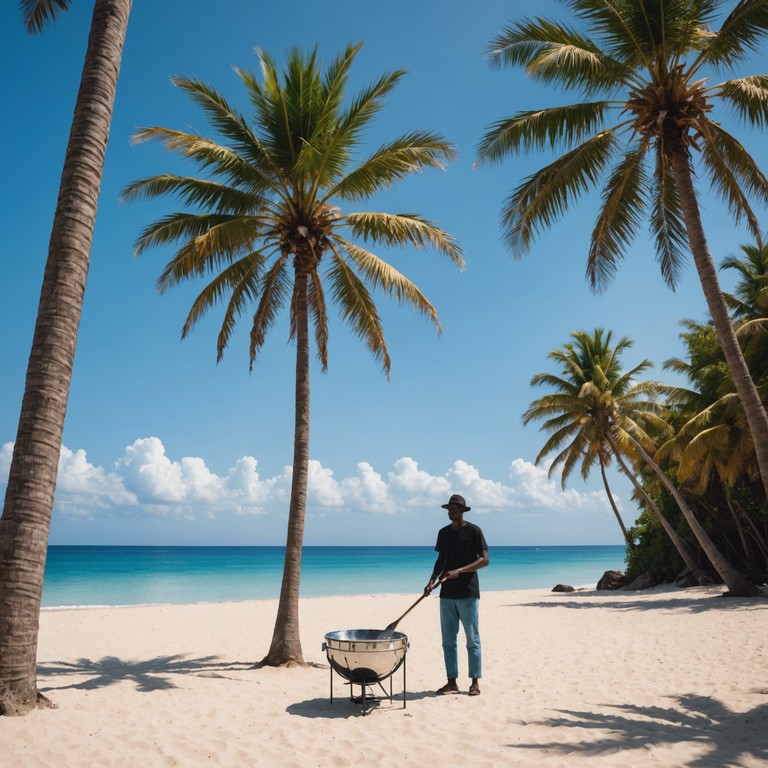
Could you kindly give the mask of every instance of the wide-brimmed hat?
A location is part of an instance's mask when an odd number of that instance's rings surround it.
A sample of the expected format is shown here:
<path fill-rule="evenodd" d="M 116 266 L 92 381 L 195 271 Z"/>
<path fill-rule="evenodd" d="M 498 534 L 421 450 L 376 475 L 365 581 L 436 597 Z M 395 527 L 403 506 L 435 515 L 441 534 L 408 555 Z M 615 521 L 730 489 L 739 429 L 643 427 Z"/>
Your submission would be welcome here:
<path fill-rule="evenodd" d="M 449 503 L 441 505 L 443 509 L 448 509 L 452 505 L 458 505 L 462 507 L 464 512 L 468 511 L 472 508 L 466 505 L 464 497 L 457 494 L 455 494 L 450 497 Z"/>

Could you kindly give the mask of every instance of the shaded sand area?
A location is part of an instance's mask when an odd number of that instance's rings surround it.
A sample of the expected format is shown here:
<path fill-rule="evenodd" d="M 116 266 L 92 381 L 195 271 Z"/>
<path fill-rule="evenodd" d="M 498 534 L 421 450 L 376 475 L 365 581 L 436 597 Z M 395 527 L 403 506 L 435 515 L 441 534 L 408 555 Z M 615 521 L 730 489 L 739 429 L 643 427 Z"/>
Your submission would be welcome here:
<path fill-rule="evenodd" d="M 444 682 L 436 596 L 423 601 L 398 627 L 411 640 L 407 658 L 407 707 L 386 701 L 363 718 L 339 678 L 334 678 L 335 703 L 329 702 L 329 670 L 322 646 L 325 633 L 341 629 L 382 628 L 399 616 L 418 595 L 315 598 L 302 600 L 302 641 L 309 668 L 278 669 L 252 667 L 268 648 L 277 601 L 44 612 L 41 619 L 39 686 L 60 708 L 0 720 L 3 766 L 297 766 L 408 766 L 462 764 L 474 766 L 692 766 L 707 768 L 766 766 L 768 758 L 768 599 L 719 599 L 720 587 L 685 590 L 658 588 L 640 593 L 583 591 L 561 595 L 544 590 L 484 593 L 481 602 L 484 673 L 481 697 L 467 697 L 468 680 L 460 678 L 461 695 L 438 697 L 432 692 Z M 402 691 L 402 673 L 396 672 L 393 690 Z M 460 670 L 467 669 L 460 635 Z"/>

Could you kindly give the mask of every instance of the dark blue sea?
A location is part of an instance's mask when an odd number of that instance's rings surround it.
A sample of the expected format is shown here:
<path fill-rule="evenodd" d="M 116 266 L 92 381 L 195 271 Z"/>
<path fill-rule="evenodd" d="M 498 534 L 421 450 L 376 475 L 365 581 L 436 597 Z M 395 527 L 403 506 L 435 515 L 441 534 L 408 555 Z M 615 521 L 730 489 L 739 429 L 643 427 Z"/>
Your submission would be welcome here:
<path fill-rule="evenodd" d="M 278 598 L 284 555 L 284 547 L 223 547 L 49 546 L 43 593 L 43 608 L 215 602 Z M 432 547 L 341 547 L 317 546 L 303 548 L 301 592 L 303 597 L 316 596 L 378 594 L 420 594 L 431 573 L 435 557 Z M 495 547 L 490 551 L 491 565 L 480 572 L 481 590 L 506 590 L 551 587 L 558 583 L 594 587 L 605 570 L 624 570 L 624 546 Z"/>

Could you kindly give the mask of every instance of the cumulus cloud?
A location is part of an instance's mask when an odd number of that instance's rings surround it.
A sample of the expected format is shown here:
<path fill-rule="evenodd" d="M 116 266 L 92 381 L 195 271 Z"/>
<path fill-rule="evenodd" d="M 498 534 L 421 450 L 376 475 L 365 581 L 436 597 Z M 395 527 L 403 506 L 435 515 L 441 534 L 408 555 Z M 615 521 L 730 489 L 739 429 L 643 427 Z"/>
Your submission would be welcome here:
<path fill-rule="evenodd" d="M 243 456 L 222 476 L 212 471 L 201 457 L 169 457 L 160 438 L 146 436 L 128 445 L 110 472 L 89 462 L 85 451 L 62 448 L 56 502 L 57 512 L 70 517 L 88 517 L 105 513 L 195 518 L 239 514 L 257 515 L 287 509 L 293 468 L 286 467 L 274 477 L 261 477 L 256 457 Z M 463 493 L 475 512 L 507 512 L 523 516 L 557 512 L 561 514 L 610 511 L 603 491 L 561 490 L 558 477 L 548 478 L 548 467 L 538 467 L 520 458 L 511 462 L 507 479 L 499 480 L 484 477 L 478 468 L 459 458 L 442 474 L 433 474 L 421 468 L 413 457 L 401 457 L 385 475 L 363 460 L 351 476 L 337 479 L 332 469 L 315 460 L 310 460 L 308 484 L 308 510 L 320 514 L 341 510 L 393 514 L 410 509 L 431 509 L 445 502 L 452 492 Z M 11 442 L 0 447 L 0 482 L 6 483 L 12 452 Z"/>

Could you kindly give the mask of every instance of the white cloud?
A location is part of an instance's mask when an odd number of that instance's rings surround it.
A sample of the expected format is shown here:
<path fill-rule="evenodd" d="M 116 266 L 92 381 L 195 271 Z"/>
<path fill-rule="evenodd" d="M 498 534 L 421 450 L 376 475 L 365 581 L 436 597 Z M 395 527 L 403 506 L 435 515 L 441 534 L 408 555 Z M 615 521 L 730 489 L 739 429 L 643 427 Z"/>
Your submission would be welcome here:
<path fill-rule="evenodd" d="M 95 466 L 88 461 L 86 452 L 81 449 L 74 452 L 63 445 L 59 457 L 56 497 L 56 504 L 61 513 L 69 517 L 91 518 L 96 511 L 129 505 L 135 505 L 137 500 L 134 494 L 127 490 L 121 477 L 117 474 Z M 3 485 L 7 483 L 14 443 L 7 443 L 0 447 L 0 481 Z"/>
<path fill-rule="evenodd" d="M 135 440 L 115 463 L 112 473 L 90 463 L 84 450 L 62 448 L 56 502 L 57 513 L 72 517 L 86 517 L 107 513 L 194 518 L 241 514 L 255 515 L 287 510 L 293 469 L 286 467 L 274 477 L 261 478 L 257 458 L 242 456 L 223 476 L 210 470 L 202 457 L 170 458 L 160 438 L 148 437 Z M 548 467 L 538 467 L 520 458 L 511 462 L 506 481 L 483 477 L 480 470 L 463 459 L 456 460 L 444 474 L 432 474 L 420 468 L 415 459 L 403 456 L 394 463 L 392 470 L 384 475 L 367 462 L 359 462 L 353 475 L 337 480 L 332 469 L 315 460 L 310 461 L 308 483 L 308 510 L 315 515 L 340 510 L 395 514 L 406 509 L 432 509 L 446 502 L 451 493 L 462 493 L 475 512 L 505 512 L 519 517 L 591 512 L 599 515 L 610 511 L 603 491 L 581 492 L 572 488 L 562 491 L 557 477 L 548 478 Z M 12 454 L 12 443 L 0 446 L 0 479 L 5 483 Z"/>
<path fill-rule="evenodd" d="M 341 484 L 347 504 L 362 511 L 381 512 L 391 511 L 390 495 L 387 484 L 379 473 L 367 462 L 359 462 L 357 466 L 357 476 L 344 479 Z"/>
<path fill-rule="evenodd" d="M 10 442 L 0 445 L 0 483 L 7 484 L 14 443 Z"/>

